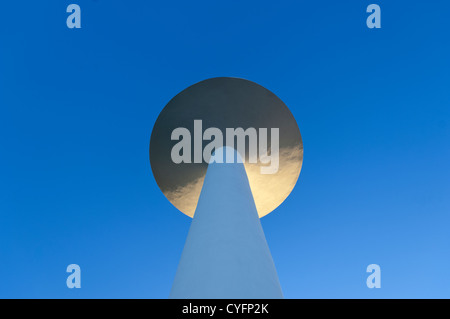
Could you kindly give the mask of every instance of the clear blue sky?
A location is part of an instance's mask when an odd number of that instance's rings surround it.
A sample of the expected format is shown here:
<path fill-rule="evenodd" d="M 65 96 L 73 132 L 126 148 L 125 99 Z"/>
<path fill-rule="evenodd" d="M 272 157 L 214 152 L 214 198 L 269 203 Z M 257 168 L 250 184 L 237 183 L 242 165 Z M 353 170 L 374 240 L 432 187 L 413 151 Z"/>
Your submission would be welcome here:
<path fill-rule="evenodd" d="M 73 1 L 82 7 L 82 28 L 77 30 L 65 27 L 67 1 L 4 1 L 0 8 L 0 297 L 56 298 L 167 298 L 191 220 L 176 210 L 165 198 L 153 180 L 148 157 L 150 134 L 159 112 L 174 95 L 190 85 L 210 77 L 223 76 L 242 77 L 267 87 L 287 104 L 299 124 L 304 144 L 304 163 L 297 186 L 280 208 L 261 220 L 286 298 L 361 298 L 450 297 L 450 52 L 449 1 L 157 1 Z M 382 29 L 371 30 L 366 27 L 366 6 L 378 2 L 382 11 Z M 81 265 L 82 289 L 66 288 L 66 266 L 72 263 Z M 366 288 L 366 266 L 373 263 L 381 265 L 382 289 Z"/>

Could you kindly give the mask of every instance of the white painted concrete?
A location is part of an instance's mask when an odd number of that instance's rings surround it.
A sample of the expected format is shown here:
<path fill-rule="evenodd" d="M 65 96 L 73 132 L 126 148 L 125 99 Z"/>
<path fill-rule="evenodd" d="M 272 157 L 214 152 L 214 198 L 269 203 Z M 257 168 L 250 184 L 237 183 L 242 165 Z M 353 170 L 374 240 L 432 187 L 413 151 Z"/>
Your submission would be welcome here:
<path fill-rule="evenodd" d="M 243 163 L 211 163 L 208 168 L 199 200 L 191 225 L 169 298 L 235 298 L 239 299 L 262 298 L 283 298 L 281 289 L 276 271 L 256 209 Z M 236 152 L 227 147 L 226 151 Z"/>

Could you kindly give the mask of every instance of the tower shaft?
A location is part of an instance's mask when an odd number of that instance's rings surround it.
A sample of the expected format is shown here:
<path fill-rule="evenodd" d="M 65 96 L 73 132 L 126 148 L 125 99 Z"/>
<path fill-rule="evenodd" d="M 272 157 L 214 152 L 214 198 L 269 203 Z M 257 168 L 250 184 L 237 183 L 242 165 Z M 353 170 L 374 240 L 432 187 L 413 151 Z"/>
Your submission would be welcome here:
<path fill-rule="evenodd" d="M 203 186 L 182 254 L 169 298 L 236 298 L 240 299 L 263 298 L 283 298 L 281 289 L 275 267 L 272 258 L 258 215 L 243 163 L 210 163 L 205 177 Z M 235 150 L 227 147 L 226 152 Z"/>

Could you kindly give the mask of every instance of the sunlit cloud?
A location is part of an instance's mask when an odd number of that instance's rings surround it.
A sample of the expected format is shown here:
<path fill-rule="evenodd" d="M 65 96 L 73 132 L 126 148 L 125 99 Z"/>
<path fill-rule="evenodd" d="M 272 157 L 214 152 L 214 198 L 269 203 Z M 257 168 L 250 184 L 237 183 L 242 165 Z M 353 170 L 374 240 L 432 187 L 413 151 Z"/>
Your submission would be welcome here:
<path fill-rule="evenodd" d="M 198 200 L 200 195 L 204 180 L 204 176 L 203 176 L 188 184 L 184 186 L 179 187 L 172 191 L 167 191 L 165 194 L 168 200 L 177 208 L 182 212 L 188 216 L 193 217 L 194 215 Z"/>
<path fill-rule="evenodd" d="M 276 209 L 288 196 L 294 187 L 299 176 L 302 164 L 303 154 L 303 150 L 300 145 L 295 147 L 288 147 L 282 148 L 279 152 L 279 158 L 280 162 L 278 172 L 274 174 L 261 174 L 260 167 L 264 164 L 254 164 L 244 163 L 250 186 L 258 213 L 261 218 Z M 192 182 L 165 193 L 166 196 L 173 205 L 188 216 L 193 217 L 202 188 L 205 175 L 196 179 Z M 216 165 L 228 165 L 226 164 L 213 164 Z"/>
<path fill-rule="evenodd" d="M 278 172 L 274 174 L 260 174 L 260 164 L 253 164 L 245 163 L 245 167 L 257 210 L 260 217 L 264 216 L 276 209 L 288 196 L 294 187 L 299 176 L 302 164 L 303 154 L 303 149 L 299 147 L 282 148 L 279 153 L 280 163 Z"/>

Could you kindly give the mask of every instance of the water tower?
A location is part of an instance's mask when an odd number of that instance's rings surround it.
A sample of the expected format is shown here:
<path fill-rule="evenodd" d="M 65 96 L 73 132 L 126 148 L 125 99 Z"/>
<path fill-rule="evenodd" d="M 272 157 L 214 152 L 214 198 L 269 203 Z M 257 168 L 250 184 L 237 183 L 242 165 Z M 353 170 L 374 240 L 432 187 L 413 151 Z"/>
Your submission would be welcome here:
<path fill-rule="evenodd" d="M 243 79 L 222 77 L 205 80 L 189 87 L 174 97 L 161 112 L 153 129 L 150 144 L 150 162 L 156 182 L 169 201 L 183 213 L 193 218 L 169 297 L 171 298 L 283 298 L 282 292 L 272 257 L 259 219 L 271 212 L 286 199 L 294 187 L 299 176 L 303 158 L 303 146 L 299 129 L 293 116 L 284 103 L 274 94 L 256 83 Z"/>

